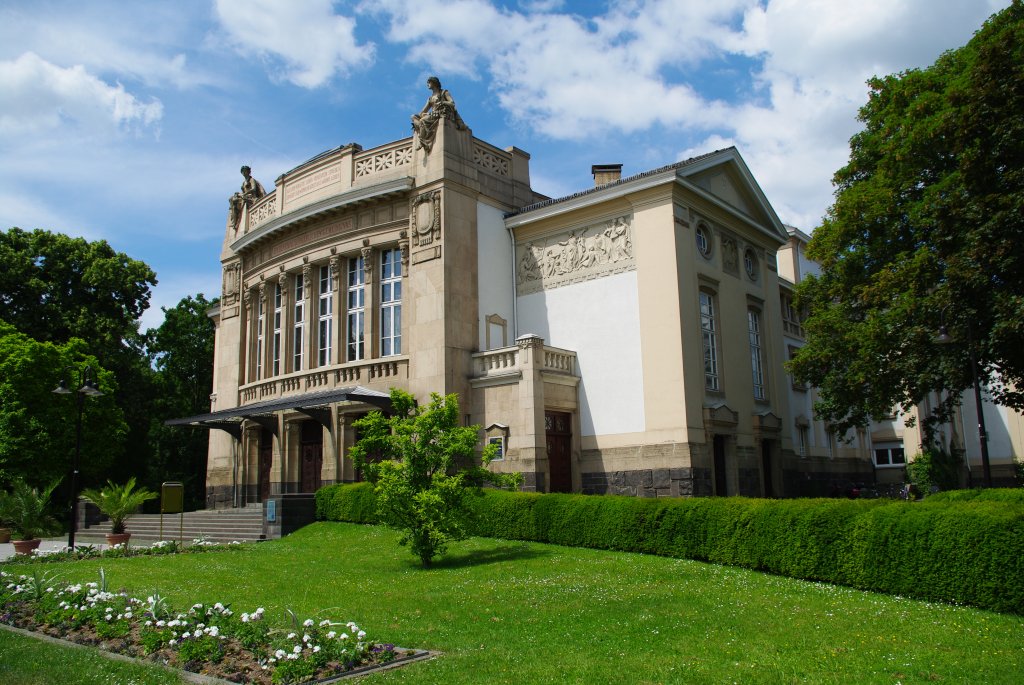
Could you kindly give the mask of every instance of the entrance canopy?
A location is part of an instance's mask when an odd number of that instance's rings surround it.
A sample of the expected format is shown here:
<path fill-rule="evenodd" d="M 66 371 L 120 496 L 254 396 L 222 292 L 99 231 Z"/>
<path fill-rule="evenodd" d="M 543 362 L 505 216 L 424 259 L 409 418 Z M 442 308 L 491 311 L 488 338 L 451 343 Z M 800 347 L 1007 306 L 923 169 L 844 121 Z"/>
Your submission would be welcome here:
<path fill-rule="evenodd" d="M 277 421 L 274 414 L 283 411 L 296 411 L 318 421 L 330 429 L 330 405 L 342 402 L 370 404 L 388 412 L 392 407 L 389 394 L 357 386 L 352 386 L 333 390 L 301 394 L 254 403 L 201 415 L 167 420 L 164 425 L 175 426 L 194 426 L 224 430 L 240 440 L 243 420 L 249 420 L 265 427 L 276 433 Z"/>

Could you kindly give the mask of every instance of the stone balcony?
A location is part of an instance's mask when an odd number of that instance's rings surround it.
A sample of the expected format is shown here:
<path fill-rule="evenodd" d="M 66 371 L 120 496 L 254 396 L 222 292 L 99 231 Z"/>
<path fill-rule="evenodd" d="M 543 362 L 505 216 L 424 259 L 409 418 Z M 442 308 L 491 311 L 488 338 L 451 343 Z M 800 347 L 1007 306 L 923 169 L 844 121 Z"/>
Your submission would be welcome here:
<path fill-rule="evenodd" d="M 281 375 L 240 386 L 238 402 L 239 407 L 251 403 L 317 391 L 321 391 L 358 385 L 387 393 L 394 384 L 404 384 L 410 374 L 408 357 L 401 356 L 356 362 Z"/>
<path fill-rule="evenodd" d="M 543 373 L 576 377 L 576 352 L 542 344 L 542 339 L 524 336 L 519 345 L 506 347 L 473 354 L 473 375 L 470 380 L 473 387 L 483 387 L 517 382 L 524 377 L 524 371 L 536 369 Z M 537 350 L 532 359 L 528 353 L 531 350 Z"/>

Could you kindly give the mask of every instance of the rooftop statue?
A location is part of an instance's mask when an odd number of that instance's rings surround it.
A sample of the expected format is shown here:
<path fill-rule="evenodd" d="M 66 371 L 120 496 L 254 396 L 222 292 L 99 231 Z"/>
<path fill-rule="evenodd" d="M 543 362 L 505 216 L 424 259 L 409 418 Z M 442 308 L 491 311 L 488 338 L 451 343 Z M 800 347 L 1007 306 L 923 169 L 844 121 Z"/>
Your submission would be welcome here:
<path fill-rule="evenodd" d="M 452 121 L 460 131 L 468 129 L 458 113 L 453 99 L 449 91 L 442 88 L 439 79 L 435 76 L 430 76 L 427 80 L 427 86 L 432 92 L 420 113 L 411 116 L 412 126 L 416 140 L 417 148 L 422 148 L 429 154 L 433 144 L 439 122 L 444 119 Z"/>
<path fill-rule="evenodd" d="M 230 223 L 232 227 L 236 226 L 241 216 L 241 208 L 250 206 L 255 202 L 266 195 L 266 191 L 260 182 L 251 176 L 251 168 L 246 165 L 241 167 L 240 171 L 244 179 L 240 191 L 233 194 L 229 199 L 230 211 Z"/>

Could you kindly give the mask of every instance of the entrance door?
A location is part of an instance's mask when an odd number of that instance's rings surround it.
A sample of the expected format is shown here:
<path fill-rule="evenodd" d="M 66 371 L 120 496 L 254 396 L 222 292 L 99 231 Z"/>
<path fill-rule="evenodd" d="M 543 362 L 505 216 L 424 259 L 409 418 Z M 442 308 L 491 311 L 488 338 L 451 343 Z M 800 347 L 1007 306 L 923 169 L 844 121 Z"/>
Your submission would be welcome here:
<path fill-rule="evenodd" d="M 315 492 L 319 488 L 322 467 L 323 437 L 322 426 L 314 421 L 305 421 L 302 425 L 302 436 L 300 448 L 300 492 L 307 493 Z"/>
<path fill-rule="evenodd" d="M 768 498 L 775 497 L 772 482 L 773 477 L 772 470 L 772 441 L 768 440 L 761 440 L 761 451 L 763 478 L 764 489 L 763 487 L 764 496 Z"/>
<path fill-rule="evenodd" d="M 545 412 L 545 428 L 547 452 L 549 466 L 550 492 L 572 492 L 571 454 L 571 415 L 567 413 L 553 412 Z"/>
<path fill-rule="evenodd" d="M 721 435 L 715 435 L 713 441 L 714 473 L 714 494 L 717 496 L 728 496 L 726 470 L 726 463 L 725 436 Z"/>
<path fill-rule="evenodd" d="M 259 501 L 263 502 L 269 498 L 270 492 L 270 475 L 272 464 L 273 449 L 272 438 L 272 433 L 268 430 L 264 429 L 261 433 L 260 439 L 258 473 L 258 483 Z"/>

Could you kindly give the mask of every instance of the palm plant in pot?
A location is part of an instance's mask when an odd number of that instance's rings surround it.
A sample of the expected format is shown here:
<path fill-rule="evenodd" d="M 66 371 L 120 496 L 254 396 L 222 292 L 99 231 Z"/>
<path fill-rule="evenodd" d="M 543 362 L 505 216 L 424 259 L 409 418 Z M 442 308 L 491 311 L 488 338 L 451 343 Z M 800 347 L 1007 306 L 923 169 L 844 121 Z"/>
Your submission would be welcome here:
<path fill-rule="evenodd" d="M 97 506 L 100 512 L 110 518 L 111 526 L 111 531 L 106 537 L 109 545 L 113 545 L 127 543 L 130 538 L 130 533 L 126 532 L 126 522 L 138 509 L 144 502 L 157 498 L 157 494 L 143 487 L 136 489 L 136 480 L 133 476 L 123 485 L 118 485 L 108 480 L 107 485 L 101 489 L 86 489 L 81 494 L 82 498 Z"/>
<path fill-rule="evenodd" d="M 51 534 L 60 530 L 60 524 L 50 512 L 50 498 L 59 481 L 55 482 L 41 490 L 32 487 L 20 479 L 14 481 L 11 492 L 3 496 L 3 515 L 11 524 L 13 541 L 16 551 L 20 554 L 29 554 L 40 545 L 42 536 Z"/>

